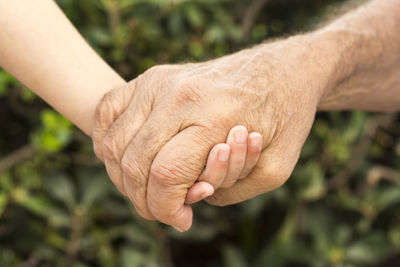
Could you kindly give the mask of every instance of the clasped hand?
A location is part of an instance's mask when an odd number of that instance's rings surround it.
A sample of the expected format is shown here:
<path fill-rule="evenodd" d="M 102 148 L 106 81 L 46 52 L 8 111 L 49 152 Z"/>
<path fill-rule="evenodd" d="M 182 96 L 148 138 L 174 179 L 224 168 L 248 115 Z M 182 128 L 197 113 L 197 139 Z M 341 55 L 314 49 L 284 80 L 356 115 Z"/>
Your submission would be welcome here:
<path fill-rule="evenodd" d="M 312 75 L 311 64 L 304 59 L 307 49 L 301 38 L 293 38 L 260 46 L 204 63 L 177 65 L 165 65 L 153 67 L 124 86 L 107 93 L 98 106 L 93 136 L 95 152 L 104 162 L 110 177 L 119 190 L 129 198 L 141 216 L 147 219 L 156 219 L 181 231 L 187 231 L 192 223 L 193 212 L 189 204 L 198 200 L 187 201 L 188 192 L 194 194 L 196 181 L 206 181 L 214 187 L 206 201 L 215 205 L 227 205 L 243 201 L 281 186 L 290 175 L 298 159 L 300 151 L 312 125 L 324 80 L 323 74 L 318 81 Z M 210 161 L 217 158 L 217 151 L 231 150 L 231 163 L 235 170 L 227 169 L 223 162 L 204 176 L 210 164 L 204 169 L 208 155 Z M 235 129 L 244 131 L 248 141 L 232 142 Z M 218 182 L 216 177 L 221 174 L 231 178 Z M 294 69 L 303 68 L 305 75 L 290 75 L 299 72 Z M 244 125 L 236 128 L 228 132 L 236 125 Z M 228 135 L 227 146 L 223 147 Z M 255 133 L 247 135 L 247 130 Z M 252 147 L 250 137 L 254 138 Z"/>

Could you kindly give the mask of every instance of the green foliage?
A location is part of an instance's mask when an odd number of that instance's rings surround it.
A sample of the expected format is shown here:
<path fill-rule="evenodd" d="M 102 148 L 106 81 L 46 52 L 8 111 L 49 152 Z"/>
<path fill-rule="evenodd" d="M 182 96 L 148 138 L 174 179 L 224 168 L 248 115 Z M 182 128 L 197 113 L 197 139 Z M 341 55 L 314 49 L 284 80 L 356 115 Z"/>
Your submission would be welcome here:
<path fill-rule="evenodd" d="M 120 195 L 109 180 L 102 164 L 94 157 L 90 140 L 4 71 L 0 70 L 0 214 L 0 266 L 211 266 L 243 267 L 262 266 L 398 266 L 400 258 L 400 126 L 397 116 L 369 114 L 361 112 L 339 112 L 319 114 L 291 179 L 280 189 L 231 207 L 218 208 L 202 203 L 195 205 L 195 220 L 192 230 L 182 234 L 155 222 L 147 222 L 140 218 L 129 202 Z M 325 16 L 330 14 L 333 4 L 342 1 L 326 0 L 269 1 L 256 16 L 247 34 L 243 26 L 244 14 L 253 0 L 100 0 L 75 1 L 71 0 L 58 0 L 60 6 L 94 48 L 120 73 L 129 80 L 155 64 L 171 62 L 200 61 L 223 55 L 260 42 L 266 39 L 311 28 Z M 35 153 L 16 153 L 26 146 L 35 148 Z M 14 162 L 3 170 L 3 158 Z"/>
<path fill-rule="evenodd" d="M 52 110 L 46 109 L 41 112 L 40 115 L 42 125 L 38 130 L 33 133 L 32 138 L 32 142 L 38 149 L 47 151 L 51 152 L 55 152 L 59 151 L 65 147 L 70 141 L 72 137 L 73 130 L 73 126 L 69 121 L 59 114 Z"/>
<path fill-rule="evenodd" d="M 8 86 L 18 83 L 17 82 L 11 75 L 4 71 L 0 69 L 0 96 L 7 94 L 8 90 Z"/>

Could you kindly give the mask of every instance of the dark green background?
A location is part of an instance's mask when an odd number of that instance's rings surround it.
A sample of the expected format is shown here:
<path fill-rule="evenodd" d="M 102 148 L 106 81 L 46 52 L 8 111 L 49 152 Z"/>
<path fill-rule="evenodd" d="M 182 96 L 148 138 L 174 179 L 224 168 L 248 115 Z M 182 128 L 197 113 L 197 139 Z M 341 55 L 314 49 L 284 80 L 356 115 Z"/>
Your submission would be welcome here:
<path fill-rule="evenodd" d="M 158 223 L 141 220 L 126 200 L 122 198 L 108 179 L 103 166 L 94 157 L 90 139 L 7 74 L 0 69 L 0 266 L 224 266 L 228 267 L 267 266 L 400 266 L 400 128 L 397 116 L 356 112 L 336 112 L 319 114 L 303 151 L 301 159 L 288 183 L 280 189 L 238 205 L 222 208 L 218 208 L 202 203 L 195 205 L 195 219 L 193 227 L 189 232 L 182 234 Z M 86 39 L 113 67 L 127 79 L 131 79 L 155 64 L 171 62 L 200 61 L 223 55 L 260 42 L 266 39 L 312 29 L 321 21 L 331 18 L 336 8 L 343 1 L 323 0 L 270 0 L 250 16 L 248 32 L 242 21 L 255 1 L 215 0 L 192 1 L 88 0 L 84 1 L 58 0 L 59 4 Z"/>

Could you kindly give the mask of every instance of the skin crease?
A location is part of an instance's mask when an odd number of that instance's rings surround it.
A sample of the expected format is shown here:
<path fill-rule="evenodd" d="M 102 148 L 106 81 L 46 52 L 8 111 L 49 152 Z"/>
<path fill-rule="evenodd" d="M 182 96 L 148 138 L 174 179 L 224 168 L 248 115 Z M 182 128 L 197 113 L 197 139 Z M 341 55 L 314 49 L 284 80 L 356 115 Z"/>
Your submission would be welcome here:
<path fill-rule="evenodd" d="M 167 65 L 154 67 L 126 85 L 106 95 L 98 106 L 96 124 L 93 137 L 97 153 L 111 158 L 120 148 L 125 151 L 120 163 L 124 186 L 129 197 L 143 217 L 151 216 L 182 231 L 188 230 L 192 222 L 192 209 L 184 203 L 187 190 L 195 181 L 202 170 L 208 153 L 213 145 L 223 141 L 231 127 L 238 124 L 244 125 L 250 131 L 259 131 L 263 137 L 263 151 L 256 167 L 247 178 L 236 182 L 232 187 L 219 189 L 207 199 L 209 203 L 222 206 L 243 201 L 281 186 L 289 177 L 297 161 L 302 147 L 309 133 L 317 110 L 357 109 L 383 111 L 394 111 L 400 109 L 400 42 L 398 32 L 400 21 L 400 0 L 374 0 L 317 31 L 258 46 L 238 53 L 204 63 L 179 65 Z M 119 106 L 123 94 L 131 94 L 131 99 L 126 106 Z M 107 133 L 102 135 L 105 127 L 109 127 Z M 109 116 L 118 113 L 111 121 Z"/>
<path fill-rule="evenodd" d="M 224 142 L 231 127 L 243 124 L 250 132 L 257 131 L 263 135 L 263 152 L 255 169 L 249 176 L 236 182 L 231 188 L 219 188 L 207 201 L 220 206 L 239 202 L 276 188 L 283 184 L 290 175 L 313 121 L 316 110 L 359 109 L 377 111 L 399 111 L 400 44 L 399 33 L 400 0 L 374 0 L 317 31 L 258 46 L 241 52 L 205 63 L 154 67 L 127 85 L 82 39 L 53 1 L 47 0 L 0 0 L 0 65 L 43 98 L 85 132 L 92 133 L 96 152 L 101 158 L 103 151 L 110 162 L 117 152 L 126 151 L 122 160 L 115 160 L 117 169 L 106 163 L 109 173 L 122 172 L 125 186 L 133 203 L 144 217 L 150 216 L 185 231 L 190 228 L 193 212 L 185 203 L 186 192 L 198 177 L 204 166 L 207 156 L 213 145 Z"/>
<path fill-rule="evenodd" d="M 123 79 L 102 60 L 84 40 L 68 20 L 54 1 L 48 0 L 18 0 L 12 1 L 0 0 L 0 65 L 70 120 L 87 134 L 91 133 L 94 120 L 95 109 L 99 101 L 110 88 L 117 88 L 126 83 Z M 196 184 L 188 193 L 188 202 L 194 203 L 213 193 L 219 186 L 207 184 L 207 177 L 203 177 L 202 183 Z M 246 150 L 239 153 L 233 149 L 233 157 L 237 155 L 247 159 L 244 174 L 247 175 L 257 161 L 260 150 L 256 155 L 249 153 L 246 158 Z M 122 95 L 115 107 L 124 107 L 130 102 L 129 93 Z M 113 112 L 103 117 L 103 122 L 113 121 L 117 113 Z M 234 162 L 229 162 L 226 167 L 229 171 L 235 166 Z M 226 177 L 213 177 L 222 183 Z M 238 168 L 235 174 L 236 176 L 243 175 Z M 113 168 L 108 168 L 111 173 Z"/>
<path fill-rule="evenodd" d="M 227 138 L 227 143 L 218 144 L 213 147 L 209 153 L 206 165 L 196 182 L 188 190 L 185 202 L 187 204 L 193 204 L 213 194 L 219 187 L 227 188 L 233 185 L 238 179 L 242 179 L 248 176 L 258 161 L 262 147 L 262 135 L 256 132 L 248 134 L 247 129 L 243 126 L 235 126 L 230 131 Z"/>

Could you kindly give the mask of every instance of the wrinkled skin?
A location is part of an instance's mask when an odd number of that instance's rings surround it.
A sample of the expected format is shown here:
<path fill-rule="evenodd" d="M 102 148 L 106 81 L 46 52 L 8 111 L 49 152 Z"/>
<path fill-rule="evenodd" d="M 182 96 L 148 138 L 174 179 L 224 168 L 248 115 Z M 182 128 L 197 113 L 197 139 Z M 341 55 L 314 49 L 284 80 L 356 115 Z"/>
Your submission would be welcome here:
<path fill-rule="evenodd" d="M 204 63 L 177 65 L 165 65 L 153 67 L 125 86 L 109 92 L 98 105 L 96 123 L 93 134 L 95 153 L 104 161 L 111 179 L 121 192 L 129 197 L 141 216 L 147 219 L 156 219 L 183 231 L 190 229 L 193 214 L 190 206 L 184 204 L 187 191 L 194 183 L 203 169 L 210 149 L 216 144 L 224 141 L 231 127 L 242 124 L 250 131 L 260 132 L 263 137 L 263 151 L 257 165 L 247 178 L 237 181 L 232 187 L 218 189 L 206 202 L 220 206 L 240 202 L 277 188 L 288 179 L 298 159 L 300 152 L 312 125 L 320 98 L 328 84 L 330 71 L 325 63 L 310 52 L 310 39 L 300 36 L 260 46 Z"/>

